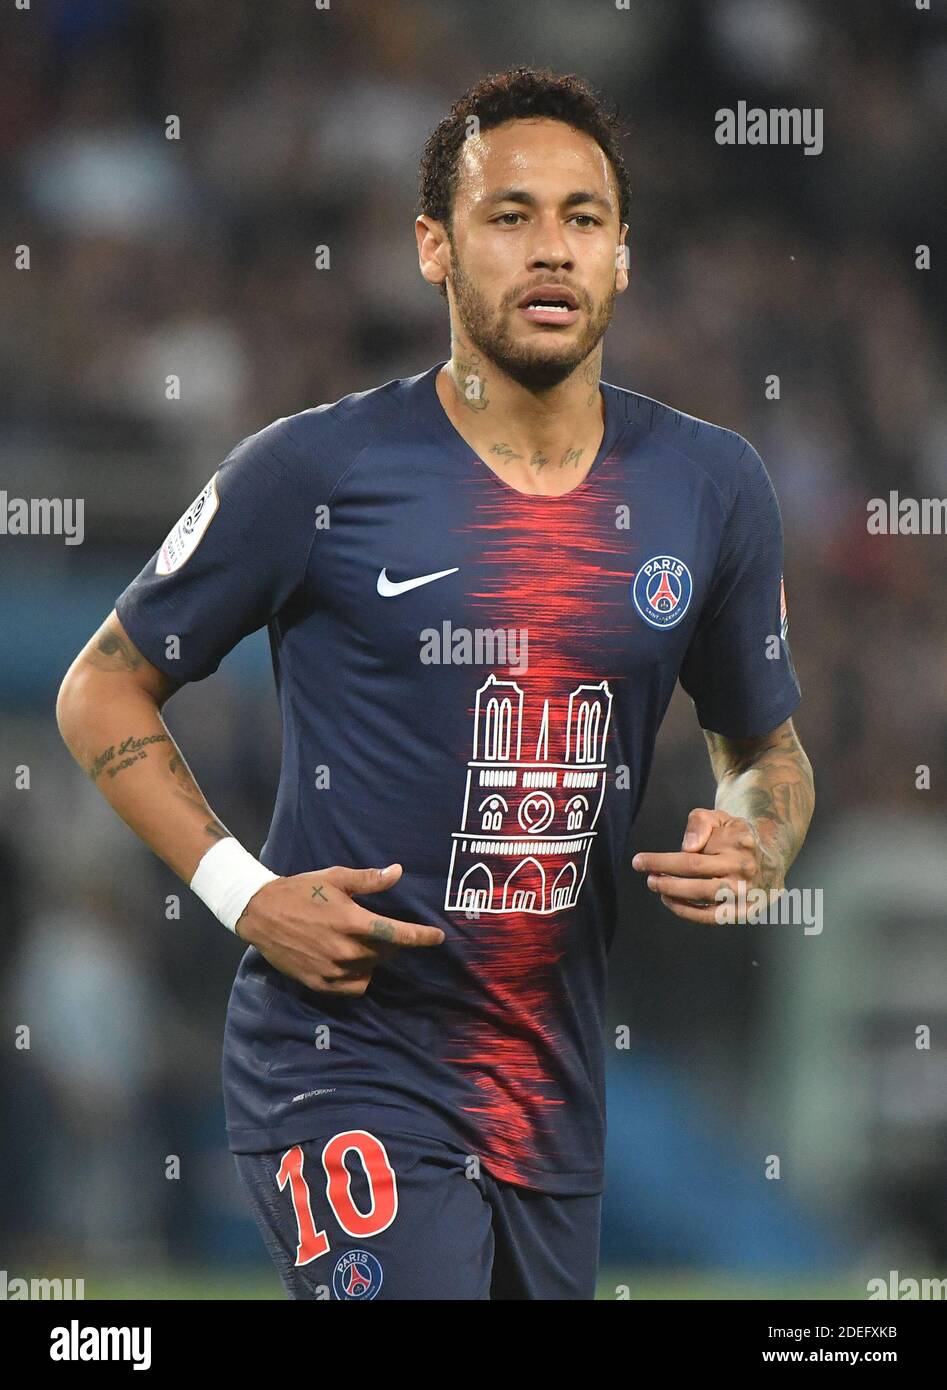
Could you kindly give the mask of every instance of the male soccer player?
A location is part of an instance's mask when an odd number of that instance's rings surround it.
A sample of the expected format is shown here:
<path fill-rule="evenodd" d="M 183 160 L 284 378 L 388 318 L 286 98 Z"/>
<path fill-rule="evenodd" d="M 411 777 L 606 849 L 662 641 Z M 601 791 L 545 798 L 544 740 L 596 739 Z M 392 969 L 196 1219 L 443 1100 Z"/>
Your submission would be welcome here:
<path fill-rule="evenodd" d="M 800 697 L 781 618 L 782 533 L 777 501 L 760 457 L 741 436 L 600 380 L 603 336 L 626 280 L 629 187 L 615 121 L 575 77 L 519 69 L 484 80 L 433 131 L 423 156 L 417 236 L 421 275 L 448 297 L 452 358 L 422 373 L 278 420 L 235 447 L 69 669 L 57 707 L 62 736 L 116 811 L 247 943 L 229 1002 L 222 1067 L 230 1144 L 268 1247 L 293 1298 L 546 1299 L 594 1297 L 604 1137 L 603 1022 L 607 951 L 617 918 L 616 877 L 643 794 L 657 731 L 678 679 L 694 700 L 719 785 L 715 808 L 692 811 L 680 852 L 636 855 L 650 887 L 679 918 L 712 922 L 722 888 L 780 888 L 804 837 L 812 807 L 811 771 L 789 718 Z M 240 846 L 207 805 L 159 713 L 174 690 L 210 675 L 241 637 L 267 625 L 283 724 L 282 767 L 272 825 L 259 861 Z"/>

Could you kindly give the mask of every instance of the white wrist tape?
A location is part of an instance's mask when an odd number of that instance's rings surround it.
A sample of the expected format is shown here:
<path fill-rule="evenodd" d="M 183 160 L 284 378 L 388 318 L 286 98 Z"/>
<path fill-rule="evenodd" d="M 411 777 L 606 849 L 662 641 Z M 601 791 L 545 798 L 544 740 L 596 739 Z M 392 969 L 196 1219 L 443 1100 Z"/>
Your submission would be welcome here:
<path fill-rule="evenodd" d="M 234 932 L 236 923 L 250 899 L 263 885 L 280 877 L 264 866 L 232 836 L 215 843 L 202 857 L 189 885 L 220 921 Z"/>

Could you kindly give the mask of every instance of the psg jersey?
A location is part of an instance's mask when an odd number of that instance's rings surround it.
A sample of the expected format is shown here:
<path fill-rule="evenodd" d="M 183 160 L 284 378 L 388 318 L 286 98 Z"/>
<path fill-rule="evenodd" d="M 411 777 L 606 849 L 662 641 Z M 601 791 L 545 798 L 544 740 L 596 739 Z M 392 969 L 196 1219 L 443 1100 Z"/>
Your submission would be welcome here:
<path fill-rule="evenodd" d="M 563 496 L 524 495 L 481 461 L 452 425 L 435 392 L 440 363 L 428 371 L 278 420 L 236 446 L 114 607 L 130 638 L 152 663 L 180 682 L 204 680 L 245 635 L 267 626 L 282 724 L 282 763 L 271 827 L 259 858 L 283 877 L 337 865 L 359 868 L 401 862 L 404 874 L 391 890 L 355 900 L 374 914 L 443 928 L 441 946 L 399 949 L 376 968 L 364 996 L 319 994 L 275 970 L 253 946 L 242 957 L 230 999 L 222 1052 L 229 1146 L 238 1153 L 280 1148 L 339 1128 L 415 1135 L 458 1145 L 500 1180 L 553 1193 L 595 1193 L 603 1187 L 605 960 L 618 915 L 617 883 L 649 772 L 656 735 L 678 679 L 693 701 L 700 726 L 734 738 L 762 735 L 790 716 L 801 696 L 785 636 L 781 514 L 761 457 L 742 436 L 604 382 L 605 433 L 585 480 Z"/>

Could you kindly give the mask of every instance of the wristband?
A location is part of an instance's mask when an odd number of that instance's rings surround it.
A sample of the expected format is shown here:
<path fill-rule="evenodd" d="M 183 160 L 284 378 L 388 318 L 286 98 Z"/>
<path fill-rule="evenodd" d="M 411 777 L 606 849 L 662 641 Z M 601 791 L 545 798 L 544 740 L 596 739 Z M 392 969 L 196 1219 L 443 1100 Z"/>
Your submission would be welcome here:
<path fill-rule="evenodd" d="M 242 846 L 233 836 L 215 843 L 202 857 L 189 886 L 224 925 L 234 933 L 236 923 L 250 899 L 263 885 L 280 877 L 268 869 Z"/>

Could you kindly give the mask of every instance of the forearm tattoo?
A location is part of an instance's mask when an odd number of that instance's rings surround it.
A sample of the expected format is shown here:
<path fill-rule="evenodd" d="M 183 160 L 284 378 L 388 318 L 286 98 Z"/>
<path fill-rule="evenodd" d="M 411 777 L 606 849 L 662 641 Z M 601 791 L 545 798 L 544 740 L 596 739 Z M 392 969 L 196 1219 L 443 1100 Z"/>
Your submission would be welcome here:
<path fill-rule="evenodd" d="M 707 730 L 705 735 L 718 785 L 715 807 L 751 822 L 759 837 L 769 865 L 767 876 L 772 882 L 762 886 L 779 886 L 803 844 L 814 808 L 814 784 L 811 764 L 790 724 L 761 739 L 730 739 Z"/>
<path fill-rule="evenodd" d="M 179 751 L 175 751 L 170 757 L 167 765 L 176 789 L 193 805 L 205 813 L 213 814 Z M 230 831 L 215 818 L 205 824 L 203 828 L 207 836 L 216 841 L 230 837 Z"/>
<path fill-rule="evenodd" d="M 162 742 L 170 742 L 169 736 L 164 734 L 152 734 L 140 737 L 130 736 L 124 740 L 117 746 L 111 745 L 94 758 L 88 771 L 92 781 L 97 782 L 103 772 L 109 777 L 113 778 L 132 765 L 147 758 L 146 745 Z"/>

